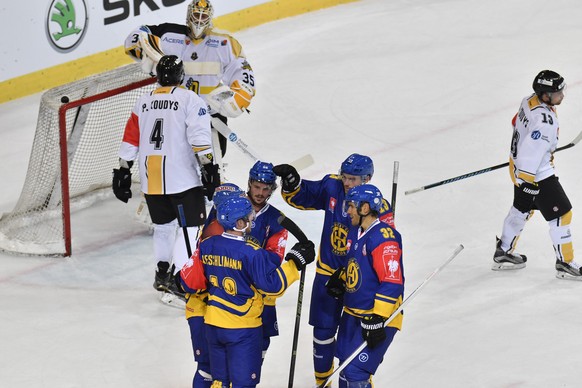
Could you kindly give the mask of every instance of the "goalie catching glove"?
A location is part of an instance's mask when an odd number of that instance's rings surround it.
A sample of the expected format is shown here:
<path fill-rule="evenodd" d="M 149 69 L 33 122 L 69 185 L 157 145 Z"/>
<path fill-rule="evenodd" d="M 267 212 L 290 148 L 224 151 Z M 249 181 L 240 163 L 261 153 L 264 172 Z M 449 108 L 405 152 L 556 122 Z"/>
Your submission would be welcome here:
<path fill-rule="evenodd" d="M 113 170 L 112 188 L 116 198 L 125 203 L 132 197 L 131 186 L 132 182 L 131 177 L 132 175 L 130 169 L 133 164 L 133 161 L 127 161 L 120 159 L 120 168 Z"/>
<path fill-rule="evenodd" d="M 247 107 L 249 106 L 254 93 L 253 89 L 245 83 L 241 83 L 238 81 L 234 81 L 230 87 L 223 85 L 218 87 L 207 95 L 207 102 L 212 110 L 224 116 L 234 118 L 240 116 L 243 111 L 247 111 Z"/>
<path fill-rule="evenodd" d="M 314 261 L 315 257 L 314 243 L 311 241 L 307 241 L 305 242 L 299 242 L 295 244 L 285 257 L 285 260 L 290 260 L 294 262 L 296 266 L 299 271 L 303 270 L 306 266 Z"/>

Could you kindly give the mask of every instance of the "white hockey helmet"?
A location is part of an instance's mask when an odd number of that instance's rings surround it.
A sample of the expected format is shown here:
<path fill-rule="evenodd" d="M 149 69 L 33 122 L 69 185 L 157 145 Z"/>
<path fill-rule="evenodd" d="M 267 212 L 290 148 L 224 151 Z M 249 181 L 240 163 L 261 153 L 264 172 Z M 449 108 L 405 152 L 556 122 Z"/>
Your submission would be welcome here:
<path fill-rule="evenodd" d="M 188 6 L 186 22 L 189 29 L 189 35 L 191 39 L 198 39 L 202 38 L 206 30 L 212 26 L 213 7 L 209 0 L 193 0 Z"/>

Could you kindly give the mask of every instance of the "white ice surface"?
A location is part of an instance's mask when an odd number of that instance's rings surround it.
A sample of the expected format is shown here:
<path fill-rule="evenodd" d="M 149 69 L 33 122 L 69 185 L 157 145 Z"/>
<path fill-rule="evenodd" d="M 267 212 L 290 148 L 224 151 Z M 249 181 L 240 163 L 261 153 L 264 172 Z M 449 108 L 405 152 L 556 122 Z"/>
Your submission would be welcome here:
<path fill-rule="evenodd" d="M 249 115 L 232 121 L 231 126 L 267 160 L 277 163 L 288 162 L 310 152 L 317 163 L 301 173 L 305 179 L 316 179 L 336 170 L 343 159 L 353 151 L 372 155 L 377 169 L 373 181 L 390 197 L 393 161 L 400 161 L 396 224 L 403 236 L 407 291 L 412 291 L 462 243 L 467 248 L 421 292 L 406 310 L 403 330 L 396 338 L 374 379 L 377 387 L 582 387 L 582 283 L 557 280 L 554 276 L 554 257 L 546 223 L 538 213 L 528 224 L 518 247 L 529 259 L 525 270 L 500 273 L 489 270 L 496 237 L 511 203 L 512 191 L 507 171 L 500 170 L 408 196 L 403 191 L 507 161 L 511 132 L 510 121 L 522 97 L 530 93 L 533 76 L 546 67 L 564 74 L 569 87 L 560 112 L 561 145 L 568 143 L 582 130 L 580 109 L 582 100 L 582 2 L 574 0 L 423 0 L 366 0 L 260 26 L 237 34 L 257 75 L 257 93 Z M 0 255 L 0 387 L 190 387 L 194 367 L 187 324 L 180 311 L 161 305 L 153 288 L 152 242 L 147 228 L 133 219 L 137 198 L 127 205 L 112 199 L 73 215 L 73 258 L 61 259 Z M 40 95 L 0 105 L 2 149 L 0 213 L 10 211 L 19 198 L 34 134 Z M 277 304 L 281 335 L 273 340 L 264 365 L 261 387 L 287 387 L 297 292 L 296 284 Z M 557 173 L 574 206 L 573 231 L 575 247 L 581 247 L 582 217 L 579 212 L 582 184 L 580 146 L 556 154 Z M 308 269 L 294 387 L 312 387 L 311 328 L 307 324 L 310 287 L 315 269 Z M 277 194 L 270 200 L 303 228 L 310 238 L 318 242 L 322 217 L 320 212 L 301 212 L 289 208 Z M 227 154 L 229 180 L 244 186 L 251 161 L 232 146 Z"/>

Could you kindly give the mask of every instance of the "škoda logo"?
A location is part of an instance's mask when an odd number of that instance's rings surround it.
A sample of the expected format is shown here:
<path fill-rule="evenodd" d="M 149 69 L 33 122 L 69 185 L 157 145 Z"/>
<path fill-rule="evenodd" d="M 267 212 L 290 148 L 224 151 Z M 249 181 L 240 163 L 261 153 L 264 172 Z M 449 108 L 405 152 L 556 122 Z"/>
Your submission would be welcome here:
<path fill-rule="evenodd" d="M 51 44 L 57 51 L 64 52 L 69 52 L 76 48 L 83 38 L 86 32 L 88 21 L 88 17 L 87 8 L 84 0 L 53 0 L 49 7 L 46 18 L 46 31 L 48 39 Z"/>

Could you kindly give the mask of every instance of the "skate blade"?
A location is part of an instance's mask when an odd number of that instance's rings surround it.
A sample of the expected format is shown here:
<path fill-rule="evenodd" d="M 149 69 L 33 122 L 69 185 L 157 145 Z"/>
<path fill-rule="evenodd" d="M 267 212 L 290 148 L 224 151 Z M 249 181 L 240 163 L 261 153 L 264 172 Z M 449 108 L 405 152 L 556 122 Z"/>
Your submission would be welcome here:
<path fill-rule="evenodd" d="M 515 264 L 506 262 L 502 263 L 500 263 L 494 262 L 491 268 L 492 270 L 497 271 L 514 270 L 521 269 L 526 267 L 526 263 Z"/>
<path fill-rule="evenodd" d="M 565 272 L 559 271 L 557 271 L 556 274 L 556 278 L 564 280 L 581 281 L 582 281 L 582 276 L 575 276 Z"/>
<path fill-rule="evenodd" d="M 180 298 L 177 296 L 171 293 L 166 292 L 162 292 L 160 298 L 160 302 L 165 305 L 178 309 L 183 310 L 185 310 L 186 303 Z"/>

